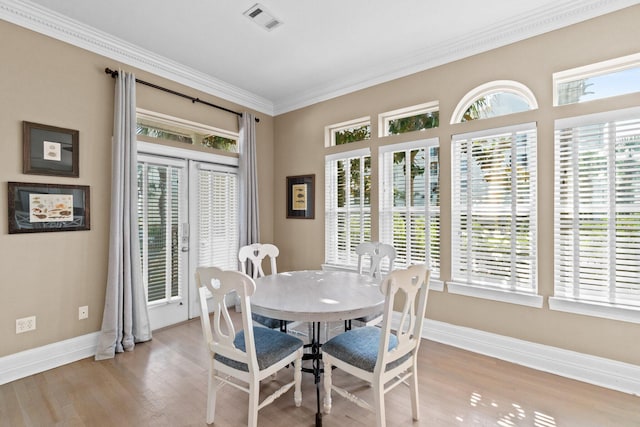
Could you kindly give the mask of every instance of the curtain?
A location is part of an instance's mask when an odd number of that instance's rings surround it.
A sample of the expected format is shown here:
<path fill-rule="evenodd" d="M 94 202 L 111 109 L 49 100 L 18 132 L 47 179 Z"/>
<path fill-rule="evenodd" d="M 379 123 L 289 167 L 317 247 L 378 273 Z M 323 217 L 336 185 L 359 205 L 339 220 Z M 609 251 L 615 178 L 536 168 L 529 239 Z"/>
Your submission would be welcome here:
<path fill-rule="evenodd" d="M 109 254 L 107 284 L 102 326 L 95 357 L 96 360 L 113 358 L 117 352 L 132 351 L 136 343 L 151 340 L 151 332 L 141 271 L 137 216 L 137 183 L 135 75 L 120 70 L 116 83 L 114 109 L 114 126 L 112 146 L 112 175 Z"/>
<path fill-rule="evenodd" d="M 240 145 L 239 154 L 240 197 L 239 204 L 240 223 L 239 232 L 239 245 L 240 247 L 260 241 L 259 230 L 259 219 L 257 173 L 255 117 L 251 114 L 246 112 L 239 117 L 239 141 Z"/>

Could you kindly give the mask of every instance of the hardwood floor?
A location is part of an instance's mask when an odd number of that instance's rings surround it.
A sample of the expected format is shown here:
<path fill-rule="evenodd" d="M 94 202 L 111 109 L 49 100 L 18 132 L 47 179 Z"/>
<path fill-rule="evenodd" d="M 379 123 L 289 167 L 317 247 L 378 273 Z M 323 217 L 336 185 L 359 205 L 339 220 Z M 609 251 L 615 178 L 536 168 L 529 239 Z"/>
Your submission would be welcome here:
<path fill-rule="evenodd" d="M 137 345 L 134 352 L 119 354 L 115 359 L 97 362 L 92 359 L 86 359 L 0 386 L 0 426 L 205 426 L 207 357 L 202 339 L 199 318 L 186 323 L 154 332 L 153 341 Z M 420 351 L 420 422 L 412 422 L 408 388 L 398 387 L 386 395 L 388 427 L 411 426 L 501 426 L 565 427 L 640 426 L 640 397 L 613 391 L 526 368 L 430 341 L 424 341 Z M 291 391 L 259 412 L 259 425 L 266 427 L 313 426 L 316 406 L 315 389 L 311 375 L 303 376 L 303 406 L 296 409 Z M 215 427 L 233 427 L 246 425 L 247 394 L 227 386 L 218 397 Z M 369 427 L 375 425 L 374 415 L 334 395 L 332 413 L 323 417 L 324 427 Z M 334 382 L 366 394 L 371 391 L 340 371 L 335 371 Z M 291 373 L 285 372 L 275 381 L 286 380 Z M 265 382 L 263 389 L 275 386 Z"/>

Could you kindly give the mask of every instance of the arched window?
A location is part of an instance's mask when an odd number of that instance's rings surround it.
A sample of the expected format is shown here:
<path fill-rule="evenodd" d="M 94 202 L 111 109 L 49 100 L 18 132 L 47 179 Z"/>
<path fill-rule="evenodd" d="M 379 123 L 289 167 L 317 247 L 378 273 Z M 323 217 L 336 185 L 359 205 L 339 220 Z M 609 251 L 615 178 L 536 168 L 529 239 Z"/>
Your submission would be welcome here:
<path fill-rule="evenodd" d="M 452 116 L 451 124 L 500 116 L 520 112 L 526 111 L 539 108 L 534 95 L 529 88 L 519 82 L 507 80 L 497 80 L 480 85 L 466 94 L 458 104 Z"/>

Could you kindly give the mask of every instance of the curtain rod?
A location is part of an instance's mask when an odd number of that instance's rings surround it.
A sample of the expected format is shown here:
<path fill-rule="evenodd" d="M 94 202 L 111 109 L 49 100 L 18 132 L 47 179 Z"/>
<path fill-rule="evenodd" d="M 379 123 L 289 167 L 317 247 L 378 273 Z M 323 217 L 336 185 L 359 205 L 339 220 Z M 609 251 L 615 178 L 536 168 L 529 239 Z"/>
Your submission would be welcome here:
<path fill-rule="evenodd" d="M 221 106 L 201 100 L 198 98 L 187 95 L 146 81 L 141 80 L 136 78 L 136 82 L 168 93 L 188 99 L 192 101 L 192 103 L 199 103 L 234 114 L 241 117 L 243 114 Z M 105 68 L 105 73 L 111 75 L 112 78 L 116 78 L 118 75 L 118 71 L 112 70 L 109 67 Z M 255 121 L 259 123 L 260 119 L 256 117 Z"/>

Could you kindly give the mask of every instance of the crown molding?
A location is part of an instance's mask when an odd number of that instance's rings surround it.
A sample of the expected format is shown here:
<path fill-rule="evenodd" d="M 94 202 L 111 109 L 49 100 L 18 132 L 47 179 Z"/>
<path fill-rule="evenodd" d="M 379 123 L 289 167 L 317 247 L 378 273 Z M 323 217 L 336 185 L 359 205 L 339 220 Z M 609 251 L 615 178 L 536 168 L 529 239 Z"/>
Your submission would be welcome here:
<path fill-rule="evenodd" d="M 435 48 L 421 49 L 410 54 L 387 61 L 387 66 L 379 66 L 369 72 L 347 80 L 336 80 L 324 85 L 308 89 L 293 96 L 272 101 L 151 52 L 113 36 L 54 12 L 26 0 L 0 0 L 0 18 L 12 23 L 117 61 L 157 75 L 262 113 L 274 116 L 419 72 L 561 28 L 640 3 L 638 0 L 573 0 L 559 1 L 550 6 L 541 8 L 489 28 L 485 31 L 471 33 L 443 44 Z"/>
<path fill-rule="evenodd" d="M 481 53 L 574 24 L 640 3 L 638 0 L 568 0 L 558 2 L 522 15 L 515 19 L 510 19 L 480 32 L 474 32 L 450 41 L 434 48 L 420 49 L 409 55 L 388 60 L 386 66 L 378 67 L 368 73 L 361 73 L 353 79 L 336 81 L 299 93 L 295 96 L 274 101 L 276 116 L 320 102 L 403 77 Z"/>
<path fill-rule="evenodd" d="M 176 82 L 265 114 L 273 116 L 274 107 L 271 101 L 242 89 L 185 66 L 165 57 L 153 53 L 111 35 L 25 0 L 0 0 L 0 18 L 17 25 L 128 65 Z"/>

